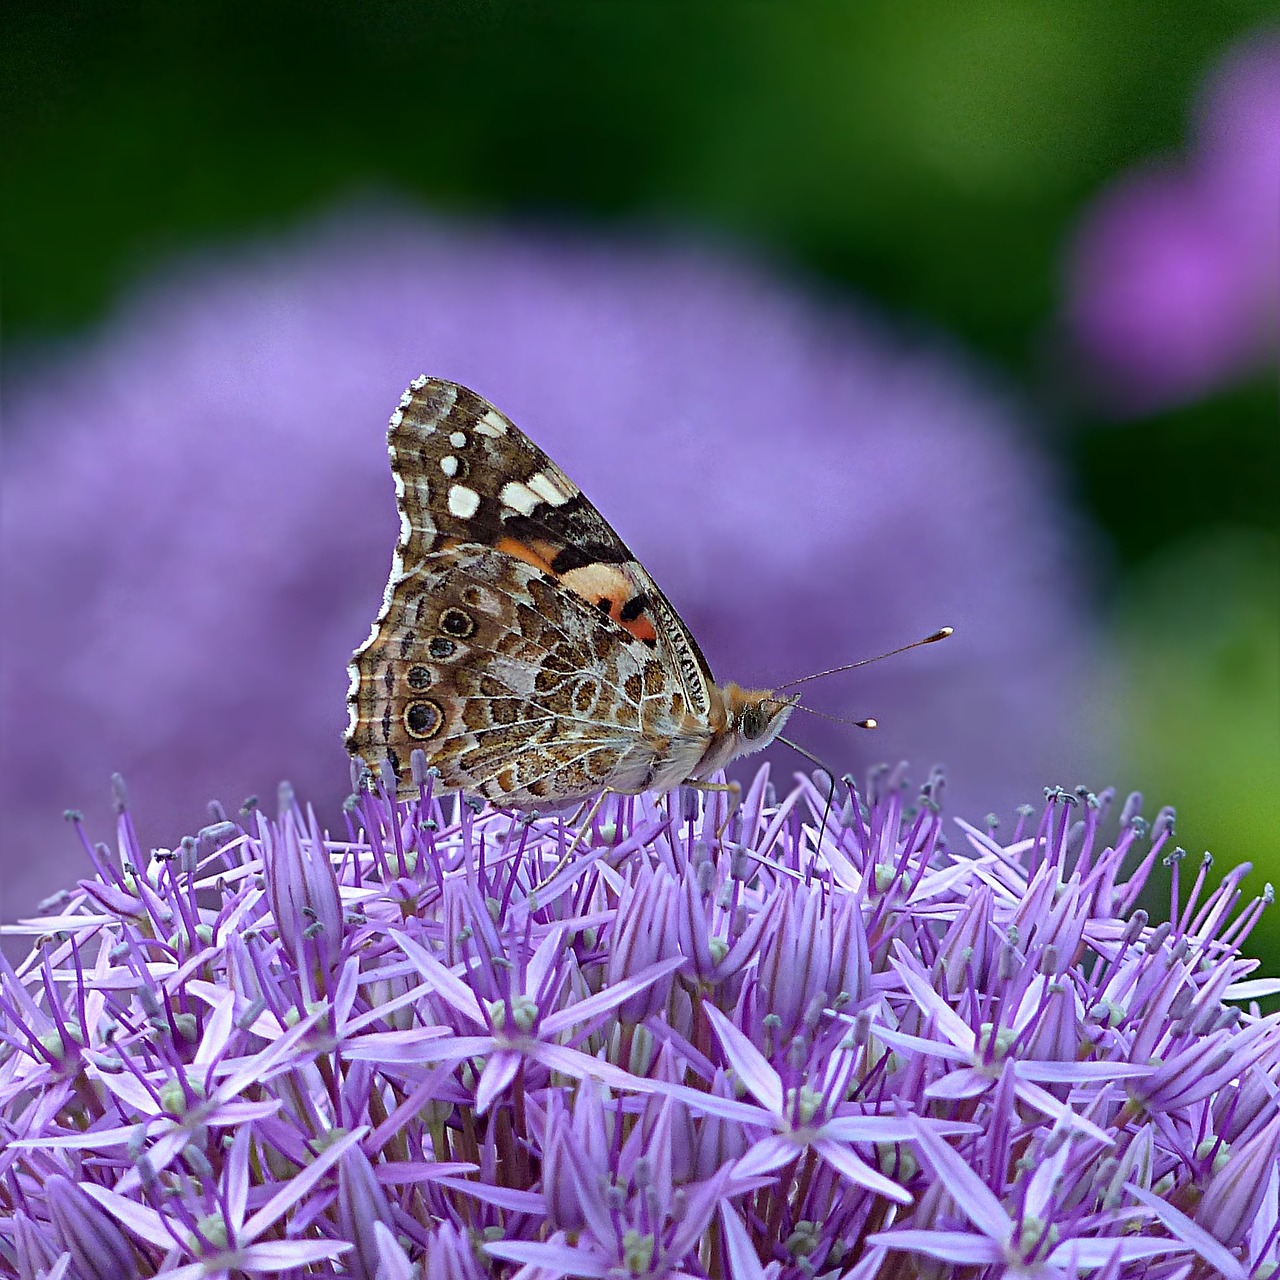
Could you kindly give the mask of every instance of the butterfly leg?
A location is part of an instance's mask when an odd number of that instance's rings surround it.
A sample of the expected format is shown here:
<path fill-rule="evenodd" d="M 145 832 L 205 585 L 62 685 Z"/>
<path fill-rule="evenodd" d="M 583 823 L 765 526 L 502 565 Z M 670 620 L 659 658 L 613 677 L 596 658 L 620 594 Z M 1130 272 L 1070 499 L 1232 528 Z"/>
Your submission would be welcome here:
<path fill-rule="evenodd" d="M 741 784 L 734 779 L 725 783 L 713 783 L 696 780 L 689 780 L 682 784 L 693 789 L 715 793 L 727 793 L 730 797 L 725 817 L 716 832 L 716 842 L 721 841 L 734 814 L 741 797 Z"/>
<path fill-rule="evenodd" d="M 680 784 L 698 790 L 730 793 L 736 796 L 741 794 L 741 784 L 735 780 L 720 784 L 694 780 L 688 780 Z"/>
<path fill-rule="evenodd" d="M 570 862 L 585 837 L 586 833 L 602 807 L 607 796 L 611 794 L 621 794 L 605 787 L 591 804 L 585 818 L 579 821 L 589 802 L 584 801 L 571 820 L 571 825 L 577 825 L 577 830 L 573 840 L 552 871 L 529 891 L 531 896 L 553 881 Z"/>

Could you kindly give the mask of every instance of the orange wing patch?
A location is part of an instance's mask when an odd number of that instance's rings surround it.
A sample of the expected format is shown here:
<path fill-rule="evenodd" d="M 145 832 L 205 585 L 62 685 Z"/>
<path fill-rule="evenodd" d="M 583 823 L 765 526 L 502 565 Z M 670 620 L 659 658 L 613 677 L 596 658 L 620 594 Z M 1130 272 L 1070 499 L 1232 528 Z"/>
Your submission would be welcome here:
<path fill-rule="evenodd" d="M 642 640 L 655 638 L 656 632 L 641 615 L 648 604 L 648 598 L 620 568 L 614 565 L 597 562 L 558 572 L 553 565 L 563 548 L 544 540 L 522 540 L 505 534 L 494 543 L 495 549 L 531 565 L 556 580 L 588 603 L 613 617 L 619 624 Z"/>
<path fill-rule="evenodd" d="M 495 549 L 531 565 L 550 576 L 555 576 L 551 566 L 558 549 L 548 543 L 540 542 L 532 545 L 508 536 L 501 536 L 494 545 Z"/>
<path fill-rule="evenodd" d="M 652 647 L 657 643 L 657 632 L 648 613 L 649 599 L 619 566 L 599 562 L 582 566 L 557 574 L 551 566 L 560 548 L 544 541 L 526 542 L 504 535 L 494 544 L 497 550 L 527 563 L 554 578 L 586 602 L 606 614 L 633 636 Z"/>
<path fill-rule="evenodd" d="M 648 614 L 649 599 L 618 565 L 596 563 L 569 570 L 560 576 L 560 581 L 581 598 L 608 615 L 619 625 L 636 638 L 651 646 L 656 645 L 657 633 Z"/>

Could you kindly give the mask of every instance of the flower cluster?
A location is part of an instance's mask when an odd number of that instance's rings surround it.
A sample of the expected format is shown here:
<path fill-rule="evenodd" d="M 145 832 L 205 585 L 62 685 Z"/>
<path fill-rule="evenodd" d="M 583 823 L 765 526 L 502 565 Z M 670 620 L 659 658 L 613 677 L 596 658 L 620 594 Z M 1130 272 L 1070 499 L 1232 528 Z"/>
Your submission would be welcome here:
<path fill-rule="evenodd" d="M 276 821 L 254 810 L 149 854 L 139 847 L 121 784 L 116 850 L 84 841 L 96 874 L 46 907 L 30 957 L 0 982 L 0 1258 L 21 1278 L 264 1275 L 509 1277 L 890 1278 L 920 1276 L 1260 1277 L 1279 1261 L 1280 1028 L 1247 1002 L 1276 990 L 1238 950 L 1268 899 L 1242 900 L 1239 867 L 1211 888 L 1208 858 L 1188 877 L 1167 810 L 1148 824 L 1135 795 L 1114 814 L 1111 793 L 1049 791 L 1042 813 L 1021 810 L 1012 831 L 942 820 L 940 776 L 909 796 L 902 771 L 874 774 L 862 790 L 820 774 L 778 798 L 765 769 L 736 801 L 721 792 L 607 798 L 576 819 L 507 813 L 432 792 L 433 775 L 416 756 L 417 800 L 396 803 L 377 785 L 349 799 L 344 837 L 327 836 L 285 787 Z M 1156 866 L 1171 874 L 1169 920 L 1155 925 L 1135 903 Z"/>

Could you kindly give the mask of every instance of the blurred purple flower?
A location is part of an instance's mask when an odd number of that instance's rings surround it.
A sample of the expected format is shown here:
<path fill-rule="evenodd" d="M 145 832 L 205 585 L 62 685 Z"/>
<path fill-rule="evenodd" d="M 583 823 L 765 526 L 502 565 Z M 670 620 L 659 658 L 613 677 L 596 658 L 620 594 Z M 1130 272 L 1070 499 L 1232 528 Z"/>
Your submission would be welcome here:
<path fill-rule="evenodd" d="M 1065 740 L 1087 716 L 1080 546 L 1071 546 L 1053 483 L 1018 434 L 1007 406 L 949 353 L 889 336 L 867 317 L 807 298 L 757 269 L 702 253 L 655 245 L 590 246 L 539 235 L 452 229 L 405 214 L 346 215 L 289 241 L 200 260 L 142 291 L 78 351 L 33 370 L 10 391 L 0 510 L 0 636 L 5 734 L 0 742 L 1 853 L 9 919 L 66 880 L 77 849 L 57 816 L 70 804 L 99 822 L 100 779 L 125 772 L 154 835 L 199 827 L 207 800 L 273 792 L 282 770 L 308 794 L 336 795 L 345 784 L 346 665 L 378 606 L 398 528 L 384 443 L 385 421 L 409 379 L 425 369 L 475 386 L 534 436 L 612 520 L 689 621 L 719 678 L 767 685 L 877 652 L 950 623 L 959 631 L 947 644 L 809 687 L 818 707 L 881 720 L 873 735 L 798 716 L 800 740 L 842 769 L 910 755 L 955 760 L 953 787 L 1003 805 L 1025 800 L 1050 766 L 1088 777 L 1089 751 Z"/>
<path fill-rule="evenodd" d="M 277 821 L 218 822 L 196 837 L 193 857 L 143 849 L 125 808 L 113 850 L 97 846 L 94 875 L 22 931 L 35 945 L 17 969 L 0 959 L 0 1264 L 17 1276 L 121 1277 L 297 1274 L 516 1280 L 620 1276 L 891 1280 L 920 1275 L 922 1262 L 1057 1280 L 1088 1274 L 1120 1280 L 1266 1275 L 1280 1263 L 1280 1019 L 1249 1002 L 1280 992 L 1239 951 L 1272 895 L 1242 900 L 1240 866 L 1211 886 L 1208 858 L 1186 877 L 1169 810 L 1148 825 L 1136 794 L 1113 819 L 1112 796 L 1050 789 L 1038 822 L 1026 807 L 1008 836 L 941 817 L 936 779 L 915 800 L 900 770 L 857 793 L 846 778 L 834 819 L 821 786 L 805 777 L 779 803 L 763 769 L 729 818 L 722 797 L 610 797 L 588 828 L 433 798 L 427 778 L 410 804 L 366 793 L 347 801 L 344 839 L 323 838 L 286 790 Z M 799 984 L 820 988 L 791 1027 L 771 1009 L 799 920 L 828 937 L 835 962 L 807 970 Z M 712 951 L 726 957 L 752 937 L 753 956 L 715 975 L 670 918 L 688 895 L 704 902 Z M 1159 867 L 1171 920 L 1154 926 L 1133 903 Z M 661 917 L 672 955 L 641 954 L 633 919 Z M 342 909 L 317 912 L 297 890 L 295 861 Z M 987 955 L 956 944 L 975 910 L 990 941 Z M 323 916 L 328 965 L 296 941 Z M 132 881 L 150 889 L 119 912 L 111 892 Z"/>
<path fill-rule="evenodd" d="M 1193 399 L 1274 358 L 1277 318 L 1280 313 L 1280 34 L 1258 35 L 1233 49 L 1213 71 L 1197 109 L 1191 146 L 1183 159 L 1147 165 L 1121 178 L 1086 214 L 1068 263 L 1067 322 L 1074 341 L 1097 372 L 1118 412 L 1141 413 Z"/>

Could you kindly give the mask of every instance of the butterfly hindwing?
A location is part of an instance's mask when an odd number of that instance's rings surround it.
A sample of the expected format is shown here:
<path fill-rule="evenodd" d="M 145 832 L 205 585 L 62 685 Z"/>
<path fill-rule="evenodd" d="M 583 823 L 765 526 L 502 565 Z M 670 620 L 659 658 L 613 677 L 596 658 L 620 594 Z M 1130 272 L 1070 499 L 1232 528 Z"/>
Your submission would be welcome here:
<path fill-rule="evenodd" d="M 647 645 L 619 629 L 533 566 L 471 543 L 442 547 L 395 585 L 376 632 L 356 656 L 349 750 L 368 759 L 389 758 L 403 779 L 409 752 L 420 746 L 440 772 L 443 787 L 481 793 L 496 802 L 521 807 L 586 795 L 609 784 L 623 790 L 642 786 L 655 763 L 643 734 L 642 707 L 647 698 L 683 698 Z"/>

